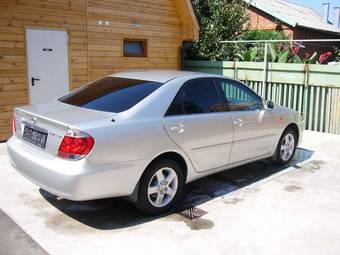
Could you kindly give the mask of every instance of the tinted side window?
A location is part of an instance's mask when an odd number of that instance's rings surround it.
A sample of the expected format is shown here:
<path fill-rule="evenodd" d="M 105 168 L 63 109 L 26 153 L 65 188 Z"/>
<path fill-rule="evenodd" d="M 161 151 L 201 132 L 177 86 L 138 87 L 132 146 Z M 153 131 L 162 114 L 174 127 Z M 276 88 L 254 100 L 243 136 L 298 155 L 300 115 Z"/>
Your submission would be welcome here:
<path fill-rule="evenodd" d="M 231 111 L 254 110 L 258 109 L 262 109 L 263 107 L 262 99 L 252 91 L 244 85 L 236 81 L 225 79 L 217 79 L 216 82 L 222 89 L 225 95 L 227 100 L 228 110 Z"/>
<path fill-rule="evenodd" d="M 166 115 L 194 114 L 225 111 L 226 109 L 225 104 L 212 80 L 208 79 L 199 79 L 188 82 L 184 85 L 175 98 L 172 103 Z"/>
<path fill-rule="evenodd" d="M 112 77 L 105 77 L 80 88 L 59 99 L 61 102 L 73 105 L 96 110 L 111 112 L 121 112 L 129 109 L 145 98 L 160 87 L 163 84 L 156 82 L 149 81 Z"/>

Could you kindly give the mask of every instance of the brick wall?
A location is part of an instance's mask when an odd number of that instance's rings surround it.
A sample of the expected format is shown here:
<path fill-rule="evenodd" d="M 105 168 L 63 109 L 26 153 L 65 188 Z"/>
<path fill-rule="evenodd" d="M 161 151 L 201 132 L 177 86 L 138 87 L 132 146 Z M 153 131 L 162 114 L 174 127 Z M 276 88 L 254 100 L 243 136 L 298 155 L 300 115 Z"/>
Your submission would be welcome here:
<path fill-rule="evenodd" d="M 247 10 L 247 14 L 249 15 L 250 19 L 250 29 L 261 29 L 265 30 L 282 31 L 286 34 L 291 38 L 293 37 L 293 29 L 279 21 L 274 19 L 274 18 L 267 14 L 255 8 L 251 7 Z"/>

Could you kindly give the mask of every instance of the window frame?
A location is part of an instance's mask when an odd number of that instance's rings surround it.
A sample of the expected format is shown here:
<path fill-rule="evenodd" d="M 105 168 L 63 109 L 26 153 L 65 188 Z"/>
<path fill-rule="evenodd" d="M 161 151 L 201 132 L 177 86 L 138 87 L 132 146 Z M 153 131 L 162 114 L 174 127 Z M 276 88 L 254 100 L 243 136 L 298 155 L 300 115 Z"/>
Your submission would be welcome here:
<path fill-rule="evenodd" d="M 265 104 L 264 106 L 263 98 L 251 89 L 245 84 L 237 80 L 226 78 L 215 78 L 214 81 L 216 84 L 216 86 L 220 86 L 218 84 L 218 80 L 224 80 L 228 82 L 233 83 L 233 85 L 241 89 L 243 89 L 247 92 L 252 95 L 256 98 L 258 98 L 261 103 L 262 107 L 260 109 L 256 109 L 238 110 L 229 110 L 229 104 L 228 99 L 224 92 L 222 88 L 220 88 L 222 95 L 224 98 L 226 102 L 227 106 L 227 111 L 230 112 L 237 112 L 252 111 L 261 110 L 265 109 Z"/>
<path fill-rule="evenodd" d="M 164 115 L 164 117 L 169 117 L 188 116 L 194 116 L 206 114 L 219 114 L 228 112 L 228 110 L 226 98 L 223 94 L 222 89 L 219 89 L 218 86 L 215 81 L 214 77 L 202 77 L 200 78 L 195 78 L 185 81 L 172 100 L 167 109 Z M 221 102 L 224 106 L 225 110 L 220 112 L 212 112 L 192 113 L 185 113 L 185 109 L 183 103 L 182 104 L 183 113 L 182 114 L 168 115 L 169 110 L 172 105 L 177 97 L 179 96 L 187 85 L 194 81 L 199 81 L 202 80 L 207 80 L 211 81 L 216 90 L 216 91 Z"/>
<path fill-rule="evenodd" d="M 131 38 L 127 38 L 123 37 L 122 44 L 123 57 L 131 57 L 146 58 L 147 56 L 147 39 Z M 135 54 L 125 53 L 125 42 L 141 42 L 143 46 L 143 53 L 141 54 Z"/>

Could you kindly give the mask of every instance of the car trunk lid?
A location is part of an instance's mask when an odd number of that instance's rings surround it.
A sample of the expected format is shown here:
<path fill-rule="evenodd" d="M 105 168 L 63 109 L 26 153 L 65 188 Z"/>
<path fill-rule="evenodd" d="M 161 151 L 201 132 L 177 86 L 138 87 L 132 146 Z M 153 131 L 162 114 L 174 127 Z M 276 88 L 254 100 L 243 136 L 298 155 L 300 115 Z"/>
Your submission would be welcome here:
<path fill-rule="evenodd" d="M 90 122 L 105 119 L 111 120 L 115 115 L 115 113 L 106 112 L 93 110 L 74 106 L 62 103 L 56 100 L 45 104 L 32 105 L 21 107 L 15 109 L 16 131 L 16 136 L 20 139 L 24 141 L 25 146 L 40 151 L 47 157 L 54 157 L 57 155 L 58 149 L 63 138 L 66 135 L 69 128 L 80 128 Z M 42 142 L 34 145 L 28 136 L 39 136 L 33 142 L 38 141 Z M 46 143 L 42 146 L 43 142 L 40 136 L 46 134 Z M 34 133 L 26 133 L 32 129 L 40 132 L 40 134 Z"/>

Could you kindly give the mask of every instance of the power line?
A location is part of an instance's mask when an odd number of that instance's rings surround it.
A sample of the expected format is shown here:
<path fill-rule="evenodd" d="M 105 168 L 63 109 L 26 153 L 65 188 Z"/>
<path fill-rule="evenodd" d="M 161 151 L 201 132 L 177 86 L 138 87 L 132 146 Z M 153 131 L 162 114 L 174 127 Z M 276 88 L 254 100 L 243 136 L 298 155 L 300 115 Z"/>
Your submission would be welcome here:
<path fill-rule="evenodd" d="M 220 42 L 222 43 L 247 43 L 251 44 L 262 43 L 270 43 L 289 42 L 340 42 L 340 39 L 287 39 L 283 40 L 235 40 L 227 41 L 229 40 L 223 41 Z"/>

